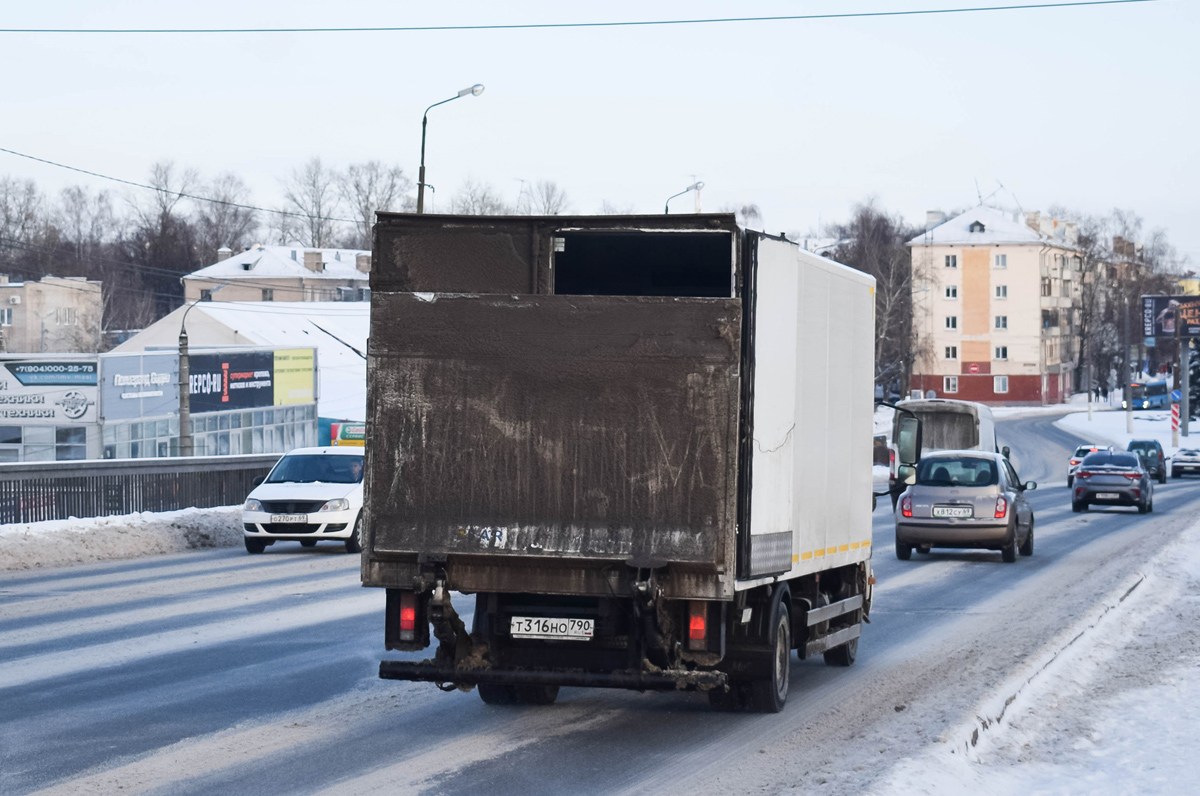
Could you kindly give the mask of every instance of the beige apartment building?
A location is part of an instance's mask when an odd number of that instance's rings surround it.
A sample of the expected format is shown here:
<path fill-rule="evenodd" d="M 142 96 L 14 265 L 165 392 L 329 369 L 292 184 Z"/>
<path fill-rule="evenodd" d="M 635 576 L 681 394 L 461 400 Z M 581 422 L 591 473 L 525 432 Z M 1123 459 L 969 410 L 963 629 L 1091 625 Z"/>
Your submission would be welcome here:
<path fill-rule="evenodd" d="M 950 219 L 931 212 L 925 233 L 910 241 L 913 273 L 913 324 L 917 344 L 909 388 L 926 394 L 994 404 L 1051 404 L 1067 400 L 1073 390 L 1072 375 L 1078 350 L 1075 334 L 1081 260 L 1075 248 L 1077 233 L 1076 225 L 1047 218 L 1036 212 L 1017 214 L 981 206 Z"/>
<path fill-rule="evenodd" d="M 8 275 L 0 274 L 0 352 L 19 353 L 96 353 L 100 344 L 103 305 L 101 283 L 81 277 L 61 277 L 47 276 L 38 281 L 12 282 Z"/>
<path fill-rule="evenodd" d="M 308 301 L 367 300 L 369 296 L 369 278 L 371 255 L 370 251 L 345 249 L 308 249 L 292 246 L 256 246 L 236 255 L 226 248 L 219 250 L 220 261 L 183 277 L 186 302 L 209 299 L 226 302 L 249 301 L 278 301 L 289 302 Z"/>

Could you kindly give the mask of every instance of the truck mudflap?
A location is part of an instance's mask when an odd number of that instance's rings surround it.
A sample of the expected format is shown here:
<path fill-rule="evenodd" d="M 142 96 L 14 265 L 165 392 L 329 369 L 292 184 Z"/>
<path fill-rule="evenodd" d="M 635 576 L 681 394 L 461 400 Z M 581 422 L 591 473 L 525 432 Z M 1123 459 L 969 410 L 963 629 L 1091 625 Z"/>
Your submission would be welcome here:
<path fill-rule="evenodd" d="M 728 675 L 723 672 L 711 671 L 679 670 L 591 672 L 576 670 L 530 669 L 462 668 L 429 660 L 419 662 L 387 660 L 380 662 L 379 677 L 384 679 L 431 682 L 441 685 L 472 686 L 482 683 L 492 683 L 500 685 L 542 685 L 613 688 L 643 691 L 707 691 L 715 689 L 724 690 L 728 684 Z"/>

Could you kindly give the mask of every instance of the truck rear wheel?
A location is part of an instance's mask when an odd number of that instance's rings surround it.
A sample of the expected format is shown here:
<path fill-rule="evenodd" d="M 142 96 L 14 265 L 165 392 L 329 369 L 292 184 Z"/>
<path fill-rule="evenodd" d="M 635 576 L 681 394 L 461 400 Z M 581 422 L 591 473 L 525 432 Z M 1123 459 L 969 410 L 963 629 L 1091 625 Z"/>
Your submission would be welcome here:
<path fill-rule="evenodd" d="M 555 702 L 559 692 L 559 686 L 553 685 L 520 685 L 514 687 L 516 698 L 518 702 L 531 705 L 549 705 Z"/>
<path fill-rule="evenodd" d="M 491 683 L 478 683 L 477 688 L 480 697 L 486 704 L 493 705 L 510 705 L 518 702 L 514 686 Z"/>
<path fill-rule="evenodd" d="M 767 646 L 771 651 L 771 675 L 769 679 L 757 680 L 752 683 L 752 695 L 754 708 L 757 712 L 778 713 L 785 707 L 789 687 L 791 654 L 791 639 L 790 620 L 784 599 L 788 592 L 784 591 L 776 598 L 772 612 L 771 629 Z"/>
<path fill-rule="evenodd" d="M 826 664 L 832 666 L 841 666 L 845 667 L 850 666 L 855 662 L 857 653 L 858 639 L 856 638 L 849 642 L 824 652 L 824 659 Z"/>

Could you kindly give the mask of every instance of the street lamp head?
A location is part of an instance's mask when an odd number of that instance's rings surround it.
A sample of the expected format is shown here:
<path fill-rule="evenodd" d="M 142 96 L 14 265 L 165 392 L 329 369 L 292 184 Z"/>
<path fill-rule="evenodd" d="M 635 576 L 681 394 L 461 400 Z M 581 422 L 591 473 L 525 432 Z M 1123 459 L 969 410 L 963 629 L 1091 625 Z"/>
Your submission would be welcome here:
<path fill-rule="evenodd" d="M 474 84 L 474 85 L 459 91 L 457 96 L 462 97 L 468 94 L 476 97 L 482 94 L 484 90 L 484 86 L 481 84 Z"/>
<path fill-rule="evenodd" d="M 688 190 L 700 190 L 704 188 L 704 182 L 699 181 L 688 187 L 687 191 Z"/>

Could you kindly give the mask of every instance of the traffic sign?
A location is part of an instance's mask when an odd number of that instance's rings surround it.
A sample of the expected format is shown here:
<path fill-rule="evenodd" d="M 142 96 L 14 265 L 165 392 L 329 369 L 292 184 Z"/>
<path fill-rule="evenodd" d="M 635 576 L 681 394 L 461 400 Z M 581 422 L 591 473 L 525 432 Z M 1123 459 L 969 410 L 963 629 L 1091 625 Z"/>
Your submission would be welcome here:
<path fill-rule="evenodd" d="M 1181 399 L 1181 390 L 1174 390 L 1171 394 L 1171 400 L 1174 402 L 1179 402 Z"/>

